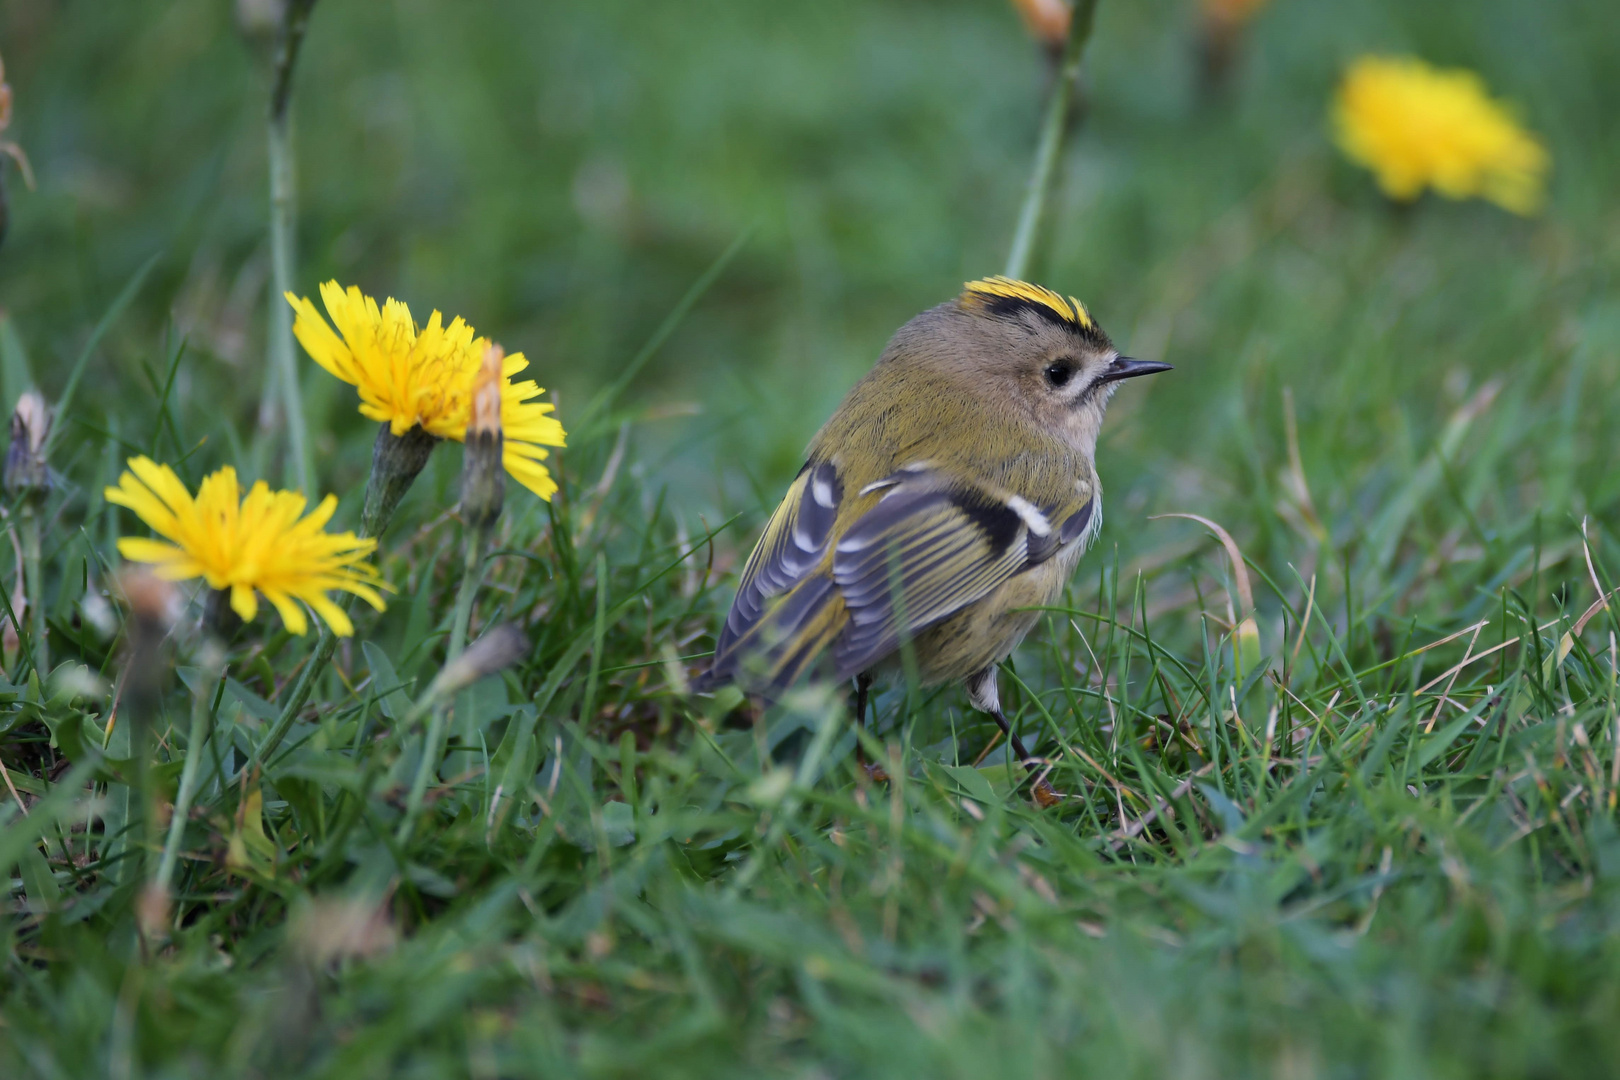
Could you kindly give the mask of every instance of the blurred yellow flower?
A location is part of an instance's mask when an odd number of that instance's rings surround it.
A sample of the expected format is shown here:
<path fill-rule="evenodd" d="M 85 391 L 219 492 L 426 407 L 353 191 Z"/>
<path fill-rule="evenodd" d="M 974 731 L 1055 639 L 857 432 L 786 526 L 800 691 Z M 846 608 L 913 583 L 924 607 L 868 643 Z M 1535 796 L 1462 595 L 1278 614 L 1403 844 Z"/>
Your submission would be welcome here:
<path fill-rule="evenodd" d="M 1520 215 L 1534 212 L 1542 202 L 1550 158 L 1540 140 L 1520 126 L 1505 106 L 1490 97 L 1480 77 L 1464 69 L 1434 69 L 1419 59 L 1369 56 L 1356 60 L 1342 81 L 1332 112 L 1338 145 L 1351 160 L 1372 170 L 1381 189 L 1392 198 L 1410 201 L 1427 186 L 1452 199 L 1482 197 Z"/>
<path fill-rule="evenodd" d="M 168 541 L 126 537 L 118 541 L 119 552 L 130 561 L 154 564 L 158 576 L 173 581 L 202 577 L 213 590 L 229 589 L 232 609 L 246 622 L 258 614 L 257 592 L 275 607 L 289 631 L 302 636 L 308 624 L 298 600 L 307 605 L 341 637 L 353 634 L 351 619 L 326 594 L 333 589 L 353 593 L 381 612 L 385 605 L 377 589 L 386 587 L 374 566 L 364 561 L 377 545 L 352 533 L 330 534 L 323 530 L 338 502 L 329 494 L 311 514 L 302 518 L 307 502 L 302 494 L 271 490 L 261 480 L 242 498 L 235 470 L 227 466 L 204 478 L 195 499 L 172 470 L 143 456 L 131 459 L 117 486 L 104 489 L 107 501 L 133 510 L 153 531 Z"/>
<path fill-rule="evenodd" d="M 381 306 L 352 286 L 345 290 L 334 280 L 320 287 L 330 326 L 308 299 L 286 294 L 296 313 L 294 332 L 310 356 L 330 373 L 357 388 L 360 398 L 359 411 L 368 418 L 389 424 L 394 435 L 401 436 L 417 425 L 434 437 L 464 441 L 472 409 L 474 381 L 488 343 L 458 316 L 446 327 L 436 309 L 424 327 L 417 327 L 406 305 L 390 298 Z M 542 462 L 549 456 L 545 446 L 565 446 L 565 433 L 550 404 L 535 400 L 543 391 L 532 379 L 514 383 L 512 377 L 529 366 L 521 352 L 504 357 L 501 390 L 501 422 L 504 438 L 503 464 L 510 476 L 547 501 L 558 487 Z"/>

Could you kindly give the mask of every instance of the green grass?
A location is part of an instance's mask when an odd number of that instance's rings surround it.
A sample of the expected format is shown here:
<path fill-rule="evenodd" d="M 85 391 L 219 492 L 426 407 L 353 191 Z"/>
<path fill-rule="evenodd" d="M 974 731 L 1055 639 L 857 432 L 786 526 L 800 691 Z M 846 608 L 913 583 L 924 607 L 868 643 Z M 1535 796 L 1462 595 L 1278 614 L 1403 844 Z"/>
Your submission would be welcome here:
<path fill-rule="evenodd" d="M 425 822 L 397 839 L 423 738 L 400 723 L 442 664 L 461 567 L 456 448 L 439 447 L 384 541 L 380 564 L 398 591 L 383 617 L 368 615 L 261 776 L 243 772 L 309 645 L 264 616 L 231 639 L 226 682 L 205 681 L 194 636 L 177 633 L 153 754 L 160 788 L 195 754 L 199 792 L 183 837 L 165 939 L 139 939 L 142 831 L 131 829 L 130 723 L 105 727 L 126 654 L 97 623 L 120 536 L 139 527 L 99 496 L 129 453 L 152 453 L 193 482 L 222 463 L 275 479 L 276 457 L 255 431 L 264 343 L 264 78 L 221 3 L 122 3 L 90 20 L 63 6 L 18 0 L 0 13 L 0 44 L 40 191 L 9 181 L 12 230 L 0 252 L 0 365 L 8 406 L 30 379 L 58 403 L 81 354 L 90 358 L 52 446 L 44 593 L 54 677 L 34 671 L 25 633 L 0 685 L 0 762 L 30 811 L 1 793 L 0 1074 L 40 1076 L 1565 1076 L 1608 1075 L 1620 1047 L 1618 609 L 1587 614 L 1620 567 L 1620 489 L 1610 420 L 1620 385 L 1619 47 L 1596 0 L 1547 4 L 1276 1 L 1257 23 L 1230 100 L 1196 100 L 1187 4 L 1102 2 L 1087 67 L 1088 105 L 1056 201 L 1041 279 L 1079 296 L 1124 347 L 1178 369 L 1120 392 L 1099 455 L 1108 502 L 1102 539 L 1002 680 L 1010 711 L 1068 799 L 1044 813 L 1008 791 L 1004 752 L 958 690 L 887 689 L 866 747 L 897 779 L 866 782 L 841 694 L 810 689 L 762 713 L 678 692 L 711 644 L 739 563 L 813 431 L 901 321 L 1002 264 L 1033 146 L 1044 70 L 1003 3 L 454 5 L 320 0 L 297 85 L 302 291 L 331 276 L 467 318 L 533 359 L 572 434 L 549 507 L 512 487 L 473 626 L 518 622 L 532 644 L 522 661 L 457 697 Z M 1369 49 L 1476 67 L 1547 139 L 1556 167 L 1547 213 L 1525 222 L 1481 203 L 1389 207 L 1324 139 L 1325 102 L 1342 63 Z M 372 436 L 349 391 L 303 366 L 321 483 L 356 521 Z M 1211 517 L 1241 546 L 1257 605 L 1261 662 L 1233 658 L 1234 570 L 1214 539 L 1178 511 Z M 730 244 L 744 244 L 605 414 L 583 416 Z M 128 306 L 115 301 L 155 253 Z M 195 706 L 209 737 L 188 745 Z"/>

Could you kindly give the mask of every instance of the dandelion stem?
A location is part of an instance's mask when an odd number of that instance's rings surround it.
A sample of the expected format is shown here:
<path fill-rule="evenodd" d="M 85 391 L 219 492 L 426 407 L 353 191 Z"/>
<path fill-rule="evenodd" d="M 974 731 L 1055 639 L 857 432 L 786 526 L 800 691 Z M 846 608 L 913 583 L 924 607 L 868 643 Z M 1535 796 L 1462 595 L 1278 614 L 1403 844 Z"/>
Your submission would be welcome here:
<path fill-rule="evenodd" d="M 160 863 L 155 880 L 156 888 L 166 896 L 171 883 L 185 826 L 195 792 L 197 772 L 202 758 L 202 750 L 211 726 L 214 699 L 223 677 L 223 653 L 211 643 L 204 650 L 203 670 L 194 699 L 185 757 Z"/>
<path fill-rule="evenodd" d="M 290 101 L 293 72 L 315 0 L 290 0 L 285 9 L 276 51 L 274 77 L 267 128 L 270 210 L 269 232 L 272 268 L 269 307 L 269 357 L 266 402 L 278 400 L 286 423 L 288 445 L 284 471 L 288 485 L 310 495 L 315 490 L 293 343 L 292 313 L 282 297 L 293 289 L 296 217 L 296 178 L 291 135 Z"/>
<path fill-rule="evenodd" d="M 130 642 L 118 727 L 128 727 L 139 828 L 131 831 L 126 850 L 138 848 L 138 855 L 128 864 L 125 881 L 149 880 L 151 874 L 153 853 L 158 850 L 159 838 L 151 760 L 155 747 L 154 733 L 162 714 L 162 684 L 170 665 L 163 647 L 168 633 L 164 609 L 166 604 L 160 590 L 141 584 L 138 578 L 125 577 L 125 590 L 131 600 L 131 615 L 125 629 Z"/>
<path fill-rule="evenodd" d="M 323 670 L 335 652 L 337 637 L 328 625 L 322 622 L 314 651 L 299 674 L 280 713 L 267 734 L 256 749 L 248 768 L 253 769 L 269 759 L 284 738 L 312 692 L 315 678 Z M 346 596 L 338 601 L 346 612 L 353 600 Z"/>
<path fill-rule="evenodd" d="M 1083 51 L 1091 33 L 1097 0 L 1074 0 L 1068 37 L 1043 120 L 1039 145 L 1004 273 L 1007 277 L 1022 278 L 1028 273 L 1045 207 L 1067 132 L 1069 107 L 1078 78 Z"/>
<path fill-rule="evenodd" d="M 465 530 L 465 561 L 454 613 L 446 660 L 447 666 L 464 652 L 468 634 L 472 606 L 482 578 L 484 540 L 488 529 L 472 524 Z M 397 834 L 398 843 L 403 844 L 409 840 L 424 799 L 427 787 L 440 762 L 447 718 L 447 701 L 441 696 L 434 704 L 424 740 L 422 755 L 408 797 L 406 811 Z"/>
<path fill-rule="evenodd" d="M 36 670 L 42 681 L 50 672 L 48 633 L 45 610 L 41 561 L 40 504 L 34 496 L 24 498 L 20 511 L 20 528 L 28 609 L 30 643 L 29 652 Z"/>
<path fill-rule="evenodd" d="M 381 538 L 409 487 L 425 465 L 437 440 L 417 427 L 400 436 L 394 436 L 384 423 L 377 437 L 358 535 L 363 538 Z M 312 692 L 315 680 L 330 660 L 336 648 L 337 636 L 329 625 L 322 622 L 314 651 L 297 678 L 278 717 L 255 751 L 249 768 L 265 763 L 284 738 Z M 353 593 L 345 593 L 338 602 L 347 613 L 354 601 Z"/>
<path fill-rule="evenodd" d="M 464 650 L 468 634 L 472 605 L 482 577 L 484 539 L 486 530 L 478 527 L 469 527 L 465 536 L 466 545 L 464 570 L 458 593 L 447 653 L 447 661 L 455 659 Z"/>
<path fill-rule="evenodd" d="M 423 744 L 422 753 L 408 797 L 405 811 L 396 835 L 397 844 L 403 845 L 409 841 L 424 800 L 428 784 L 437 768 L 441 752 L 439 748 L 444 738 L 447 721 L 447 709 L 445 703 L 441 701 L 433 707 Z"/>

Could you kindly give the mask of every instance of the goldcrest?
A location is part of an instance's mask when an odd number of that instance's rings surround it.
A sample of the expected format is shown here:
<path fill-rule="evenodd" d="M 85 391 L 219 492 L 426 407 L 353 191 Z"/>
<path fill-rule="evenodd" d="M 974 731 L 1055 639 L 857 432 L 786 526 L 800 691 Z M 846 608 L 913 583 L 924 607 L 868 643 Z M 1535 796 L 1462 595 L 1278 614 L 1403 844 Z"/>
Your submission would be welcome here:
<path fill-rule="evenodd" d="M 1101 523 L 1101 489 L 1093 459 L 1107 404 L 1122 380 L 1167 370 L 1171 365 L 1122 357 L 1080 302 L 1036 285 L 996 276 L 968 283 L 960 297 L 919 314 L 897 332 L 872 370 L 857 383 L 808 447 L 807 459 L 750 556 L 701 689 L 730 682 L 770 698 L 809 673 L 856 682 L 859 721 L 872 676 L 899 665 L 902 643 L 907 643 L 923 685 L 963 680 L 973 704 L 1012 734 L 1000 707 L 996 670 L 1037 622 L 1040 607 L 1054 604 Z"/>

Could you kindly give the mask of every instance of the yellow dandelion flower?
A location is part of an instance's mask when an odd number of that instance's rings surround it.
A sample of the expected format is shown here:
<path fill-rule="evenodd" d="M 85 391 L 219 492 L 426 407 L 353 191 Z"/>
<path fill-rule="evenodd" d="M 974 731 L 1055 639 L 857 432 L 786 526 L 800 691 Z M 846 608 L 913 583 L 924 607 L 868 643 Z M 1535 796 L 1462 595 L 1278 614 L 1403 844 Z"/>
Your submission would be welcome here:
<path fill-rule="evenodd" d="M 259 593 L 276 608 L 288 630 L 301 636 L 308 630 L 301 600 L 340 636 L 351 636 L 354 627 L 343 609 L 326 595 L 334 589 L 353 593 L 381 612 L 385 605 L 377 590 L 388 587 L 365 557 L 375 549 L 376 540 L 360 539 L 352 531 L 334 535 L 323 530 L 336 508 L 337 498 L 329 494 L 311 514 L 303 516 L 308 501 L 299 493 L 272 490 L 259 481 L 242 497 L 234 468 L 224 467 L 202 480 L 195 499 L 172 470 L 143 456 L 131 459 L 117 486 L 104 489 L 107 501 L 130 509 L 164 540 L 121 537 L 117 549 L 129 561 L 153 564 L 159 577 L 173 581 L 202 577 L 213 590 L 229 590 L 232 609 L 246 622 L 256 617 Z"/>
<path fill-rule="evenodd" d="M 1463 69 L 1436 69 L 1417 59 L 1367 56 L 1353 63 L 1339 89 L 1332 113 L 1337 142 L 1349 159 L 1372 170 L 1381 189 L 1392 198 L 1410 201 L 1427 186 L 1452 199 L 1482 197 L 1520 215 L 1534 212 L 1542 202 L 1550 158 L 1540 139 L 1520 126 L 1504 104 L 1490 97 L 1480 76 Z"/>
<path fill-rule="evenodd" d="M 405 304 L 390 298 L 381 306 L 352 286 L 345 290 L 333 280 L 320 288 L 330 325 L 307 299 L 285 294 L 296 313 L 294 332 L 310 356 L 331 374 L 358 388 L 361 415 L 388 424 L 396 437 L 418 426 L 434 437 L 464 442 L 472 411 L 474 381 L 488 343 L 458 316 L 446 327 L 436 309 L 425 326 L 418 327 Z M 504 437 L 503 465 L 510 476 L 547 501 L 558 487 L 544 464 L 548 446 L 565 446 L 565 431 L 552 412 L 555 406 L 535 400 L 543 391 L 533 380 L 512 381 L 529 363 L 520 352 L 504 357 L 501 390 L 501 421 Z"/>

